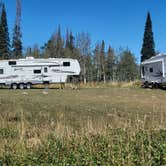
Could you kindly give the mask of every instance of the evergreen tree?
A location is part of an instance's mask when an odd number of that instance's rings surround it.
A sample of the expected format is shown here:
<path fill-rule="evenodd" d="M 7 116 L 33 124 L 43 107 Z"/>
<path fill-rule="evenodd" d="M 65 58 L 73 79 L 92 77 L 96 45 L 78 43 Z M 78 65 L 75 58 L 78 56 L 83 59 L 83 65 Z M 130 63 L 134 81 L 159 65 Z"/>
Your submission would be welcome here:
<path fill-rule="evenodd" d="M 18 58 L 22 57 L 22 42 L 21 40 L 22 36 L 20 23 L 21 21 L 21 1 L 19 0 L 17 0 L 17 6 L 16 15 L 16 19 L 13 32 L 13 36 L 12 47 L 13 48 L 12 51 L 12 58 Z"/>
<path fill-rule="evenodd" d="M 43 57 L 46 58 L 55 58 L 56 56 L 56 52 L 55 48 L 54 37 L 50 37 L 52 38 L 45 44 L 44 48 Z"/>
<path fill-rule="evenodd" d="M 70 42 L 70 36 L 68 28 L 66 31 L 66 37 L 65 48 L 69 48 Z"/>
<path fill-rule="evenodd" d="M 130 50 L 127 49 L 123 51 L 120 54 L 120 60 L 119 60 L 117 69 L 118 71 L 118 80 L 121 81 L 134 81 L 137 77 L 138 79 L 138 67 L 136 63 L 136 60 L 134 56 L 130 51 Z"/>
<path fill-rule="evenodd" d="M 106 76 L 105 72 L 106 66 L 105 68 L 106 64 L 105 61 L 106 63 L 105 58 L 105 44 L 104 40 L 102 40 L 100 52 L 100 61 L 101 67 L 100 65 L 101 71 L 101 81 L 104 81 L 105 84 L 106 80 Z"/>
<path fill-rule="evenodd" d="M 100 81 L 101 76 L 100 61 L 100 46 L 98 43 L 95 47 L 94 52 L 94 64 L 95 72 L 93 73 L 97 76 L 95 77 L 96 79 L 94 80 L 99 81 Z"/>
<path fill-rule="evenodd" d="M 56 34 L 55 35 L 55 45 L 57 57 L 59 58 L 63 57 L 63 50 L 64 42 L 61 35 L 61 28 L 59 24 L 58 29 L 58 30 Z"/>
<path fill-rule="evenodd" d="M 75 39 L 72 33 L 72 32 L 71 30 L 69 37 L 69 47 L 72 52 L 75 46 L 74 45 L 74 41 Z"/>
<path fill-rule="evenodd" d="M 31 57 L 32 55 L 32 49 L 29 45 L 26 49 L 25 56 L 27 57 Z"/>
<path fill-rule="evenodd" d="M 86 75 L 87 82 L 92 82 L 94 78 L 93 75 L 93 70 L 94 70 L 92 62 L 92 56 L 89 54 L 86 58 L 86 70 L 87 74 Z"/>
<path fill-rule="evenodd" d="M 69 32 L 67 29 L 66 35 L 66 39 L 64 51 L 64 57 L 69 58 L 78 58 L 77 54 L 76 56 L 77 51 L 75 47 L 75 39 L 72 33 L 72 32 L 71 30 L 69 34 Z"/>
<path fill-rule="evenodd" d="M 37 44 L 35 44 L 32 51 L 32 56 L 35 58 L 40 58 L 40 50 Z"/>
<path fill-rule="evenodd" d="M 58 30 L 54 33 L 49 41 L 45 44 L 44 49 L 45 49 L 44 56 L 46 58 L 50 57 L 55 58 L 59 58 L 63 57 L 64 47 L 63 49 L 64 43 L 64 42 L 61 35 L 61 30 L 60 26 L 58 26 Z"/>
<path fill-rule="evenodd" d="M 106 77 L 107 81 L 113 81 L 114 79 L 115 64 L 115 55 L 114 51 L 111 47 L 110 45 L 107 52 L 106 65 Z"/>
<path fill-rule="evenodd" d="M 141 57 L 141 62 L 145 60 L 151 58 L 149 57 L 155 56 L 155 45 L 153 36 L 152 27 L 152 23 L 150 14 L 148 11 L 146 22 L 144 36 L 143 40 L 143 44 L 141 52 L 142 56 Z"/>
<path fill-rule="evenodd" d="M 1 16 L 0 25 L 0 58 L 3 59 L 9 59 L 10 57 L 10 42 L 8 28 L 7 19 L 5 5 L 3 4 L 1 4 L 2 8 Z"/>

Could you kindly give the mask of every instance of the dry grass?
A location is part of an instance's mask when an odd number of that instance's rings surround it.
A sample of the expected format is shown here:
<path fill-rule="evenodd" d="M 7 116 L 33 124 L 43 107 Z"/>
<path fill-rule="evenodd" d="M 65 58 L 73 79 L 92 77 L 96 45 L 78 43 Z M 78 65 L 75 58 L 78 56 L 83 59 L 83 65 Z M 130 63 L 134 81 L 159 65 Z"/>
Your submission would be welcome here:
<path fill-rule="evenodd" d="M 50 135 L 65 142 L 67 139 L 69 145 L 73 140 L 73 136 L 75 141 L 79 140 L 80 144 L 84 144 L 85 138 L 90 139 L 92 135 L 99 135 L 109 139 L 111 141 L 109 130 L 121 129 L 128 133 L 129 140 L 132 140 L 138 131 L 146 131 L 149 133 L 153 130 L 157 131 L 166 129 L 166 105 L 165 103 L 166 95 L 165 91 L 160 90 L 140 89 L 131 89 L 126 85 L 121 88 L 94 88 L 77 90 L 65 89 L 67 90 L 45 89 L 36 89 L 24 91 L 19 90 L 15 91 L 11 90 L 1 90 L 0 95 L 0 156 L 2 156 L 8 152 L 7 147 L 12 147 L 12 154 L 16 153 L 24 155 L 28 152 L 32 152 L 36 150 L 41 146 L 46 143 Z"/>
<path fill-rule="evenodd" d="M 141 86 L 141 81 L 137 80 L 136 81 L 126 82 L 118 82 L 114 81 L 105 83 L 101 82 L 89 82 L 85 84 L 83 82 L 74 84 L 70 83 L 62 84 L 57 84 L 41 85 L 33 85 L 34 88 L 44 88 L 48 89 L 46 88 L 55 89 L 64 89 L 62 88 L 69 89 L 78 89 L 85 88 L 83 89 L 88 88 L 106 88 L 115 87 L 120 88 L 118 87 L 125 88 L 140 88 Z"/>
<path fill-rule="evenodd" d="M 157 90 L 152 90 L 120 88 L 103 88 L 101 89 L 92 89 L 70 90 L 55 90 L 51 89 L 43 90 L 18 91 L 8 90 L 1 90 L 0 99 L 0 108 L 1 110 L 0 115 L 1 123 L 0 121 L 1 128 L 5 128 L 10 125 L 17 128 L 20 124 L 20 123 L 25 122 L 24 127 L 30 128 L 33 127 L 39 128 L 41 126 L 40 130 L 46 130 L 51 131 L 52 129 L 58 132 L 58 136 L 63 134 L 62 130 L 71 130 L 73 129 L 79 131 L 83 129 L 88 129 L 90 132 L 98 130 L 103 130 L 103 126 L 109 125 L 113 128 L 125 128 L 130 126 L 134 128 L 138 125 L 142 125 L 143 128 L 152 128 L 154 129 L 165 128 L 166 123 L 165 118 L 166 112 L 166 108 L 165 101 L 166 95 L 165 91 Z"/>

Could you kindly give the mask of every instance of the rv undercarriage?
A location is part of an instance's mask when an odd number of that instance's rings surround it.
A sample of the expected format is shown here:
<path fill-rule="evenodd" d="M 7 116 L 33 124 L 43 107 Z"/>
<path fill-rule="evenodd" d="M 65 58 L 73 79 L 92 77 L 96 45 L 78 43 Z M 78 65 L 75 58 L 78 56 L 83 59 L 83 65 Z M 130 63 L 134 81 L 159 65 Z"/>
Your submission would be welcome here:
<path fill-rule="evenodd" d="M 22 83 L 16 84 L 18 83 L 15 83 L 11 84 L 10 88 L 13 89 L 31 89 L 32 85 L 32 83 Z"/>
<path fill-rule="evenodd" d="M 143 88 L 149 88 L 156 89 L 161 88 L 165 85 L 164 84 L 155 82 L 155 83 L 152 82 L 150 83 L 146 81 L 146 83 L 145 81 L 142 85 Z"/>

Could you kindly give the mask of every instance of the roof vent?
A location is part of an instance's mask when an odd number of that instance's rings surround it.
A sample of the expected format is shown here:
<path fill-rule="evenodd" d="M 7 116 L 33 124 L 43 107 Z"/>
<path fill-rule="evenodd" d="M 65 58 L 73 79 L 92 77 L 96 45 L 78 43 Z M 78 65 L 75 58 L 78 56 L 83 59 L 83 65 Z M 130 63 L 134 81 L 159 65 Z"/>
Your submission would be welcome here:
<path fill-rule="evenodd" d="M 26 60 L 33 60 L 35 58 L 33 57 L 26 57 Z"/>

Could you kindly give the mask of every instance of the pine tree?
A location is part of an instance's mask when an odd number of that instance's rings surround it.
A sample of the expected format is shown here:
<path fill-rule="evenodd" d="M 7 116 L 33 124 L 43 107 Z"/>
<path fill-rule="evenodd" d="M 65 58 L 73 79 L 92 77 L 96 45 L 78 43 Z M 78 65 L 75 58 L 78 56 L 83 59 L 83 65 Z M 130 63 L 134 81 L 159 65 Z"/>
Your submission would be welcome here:
<path fill-rule="evenodd" d="M 59 58 L 63 57 L 64 49 L 63 51 L 64 42 L 61 35 L 61 30 L 60 26 L 58 26 L 58 30 L 54 33 L 49 41 L 45 44 L 44 49 L 45 49 L 44 56 L 46 58 L 50 57 L 55 58 Z"/>
<path fill-rule="evenodd" d="M 94 63 L 95 69 L 96 81 L 100 81 L 101 76 L 100 63 L 100 46 L 98 43 L 95 47 L 94 52 Z"/>
<path fill-rule="evenodd" d="M 74 41 L 75 39 L 72 33 L 72 32 L 71 30 L 69 37 L 69 47 L 72 52 L 74 48 Z"/>
<path fill-rule="evenodd" d="M 65 48 L 69 48 L 70 42 L 70 36 L 68 28 L 66 31 L 66 35 Z"/>
<path fill-rule="evenodd" d="M 87 73 L 86 74 L 87 82 L 92 82 L 93 80 L 93 69 L 92 58 L 90 54 L 86 57 L 86 71 Z"/>
<path fill-rule="evenodd" d="M 18 58 L 22 57 L 22 42 L 21 40 L 22 36 L 20 23 L 21 21 L 21 1 L 19 0 L 17 0 L 17 4 L 16 19 L 15 24 L 13 32 L 13 36 L 12 47 L 13 48 L 12 53 L 12 58 Z"/>
<path fill-rule="evenodd" d="M 138 78 L 138 66 L 137 66 L 135 57 L 131 52 L 130 50 L 126 49 L 127 50 L 123 50 L 120 54 L 120 60 L 119 60 L 117 69 L 118 71 L 118 80 L 121 81 L 134 81 L 134 79 Z"/>
<path fill-rule="evenodd" d="M 56 40 L 55 43 L 56 41 L 55 45 L 56 43 L 56 49 L 57 57 L 59 58 L 63 57 L 62 53 L 63 55 L 63 50 L 64 42 L 61 35 L 61 28 L 59 24 L 58 29 L 58 30 L 55 36 Z"/>
<path fill-rule="evenodd" d="M 114 51 L 111 47 L 110 45 L 107 52 L 106 65 L 106 79 L 109 81 L 113 81 L 114 80 L 114 76 L 115 64 L 115 55 Z"/>
<path fill-rule="evenodd" d="M 54 37 L 51 37 L 50 41 L 49 39 L 48 42 L 45 44 L 44 49 L 44 53 L 43 54 L 44 58 L 56 58 L 57 55 L 56 54 L 55 45 L 54 41 Z"/>
<path fill-rule="evenodd" d="M 66 35 L 66 39 L 64 51 L 64 57 L 69 58 L 77 58 L 75 44 L 75 39 L 72 33 L 72 32 L 71 30 L 69 34 L 69 32 L 67 29 Z"/>
<path fill-rule="evenodd" d="M 40 58 L 40 50 L 37 44 L 35 44 L 32 50 L 32 56 L 35 58 Z"/>
<path fill-rule="evenodd" d="M 101 69 L 101 80 L 105 82 L 104 83 L 106 82 L 106 78 L 105 69 L 105 63 L 106 65 L 105 61 L 106 63 L 105 58 L 105 44 L 104 40 L 102 40 L 100 54 L 100 59 L 101 67 L 100 65 Z"/>
<path fill-rule="evenodd" d="M 0 25 L 0 58 L 3 59 L 9 59 L 10 57 L 10 42 L 8 28 L 7 19 L 5 5 L 3 4 L 1 4 L 2 8 L 1 16 Z"/>
<path fill-rule="evenodd" d="M 31 57 L 32 55 L 32 49 L 29 45 L 26 49 L 25 56 L 27 57 Z"/>
<path fill-rule="evenodd" d="M 141 62 L 145 60 L 151 58 L 149 57 L 155 56 L 155 45 L 153 36 L 152 25 L 151 17 L 149 12 L 148 11 L 146 22 L 144 35 L 143 44 L 141 52 L 142 56 L 141 57 Z"/>

